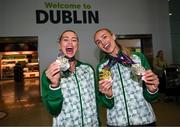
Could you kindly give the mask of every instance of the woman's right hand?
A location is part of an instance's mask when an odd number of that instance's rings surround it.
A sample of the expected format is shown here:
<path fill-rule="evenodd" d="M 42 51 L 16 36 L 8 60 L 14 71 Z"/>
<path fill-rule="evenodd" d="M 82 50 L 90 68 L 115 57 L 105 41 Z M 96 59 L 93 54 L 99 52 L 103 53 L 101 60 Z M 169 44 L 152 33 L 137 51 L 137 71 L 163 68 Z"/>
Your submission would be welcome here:
<path fill-rule="evenodd" d="M 112 87 L 112 80 L 100 80 L 99 83 L 99 91 L 104 94 L 108 97 L 111 98 L 113 96 Z"/>
<path fill-rule="evenodd" d="M 60 72 L 60 66 L 56 61 L 52 63 L 51 63 L 49 67 L 47 69 L 45 73 L 47 78 L 51 81 L 51 87 L 58 87 L 59 86 Z"/>

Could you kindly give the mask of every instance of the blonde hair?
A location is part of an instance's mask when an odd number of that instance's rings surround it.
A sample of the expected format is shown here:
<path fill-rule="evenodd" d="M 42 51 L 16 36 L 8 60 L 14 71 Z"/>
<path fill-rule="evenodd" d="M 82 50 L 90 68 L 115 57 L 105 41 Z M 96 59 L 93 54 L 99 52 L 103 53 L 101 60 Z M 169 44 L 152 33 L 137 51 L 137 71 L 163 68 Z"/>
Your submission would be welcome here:
<path fill-rule="evenodd" d="M 79 40 L 78 34 L 74 31 L 72 30 L 65 30 L 64 32 L 63 31 L 59 37 L 58 42 L 60 42 L 64 34 L 64 33 L 68 32 L 71 32 L 75 34 L 77 38 L 78 42 Z"/>
<path fill-rule="evenodd" d="M 129 56 L 131 55 L 131 51 L 124 46 L 118 43 L 116 39 L 115 42 L 116 44 L 122 52 Z M 111 34 L 112 36 L 113 34 L 113 33 L 110 29 L 106 28 L 101 28 L 97 30 L 94 35 L 94 41 L 95 39 L 95 35 L 99 32 L 104 30 Z"/>

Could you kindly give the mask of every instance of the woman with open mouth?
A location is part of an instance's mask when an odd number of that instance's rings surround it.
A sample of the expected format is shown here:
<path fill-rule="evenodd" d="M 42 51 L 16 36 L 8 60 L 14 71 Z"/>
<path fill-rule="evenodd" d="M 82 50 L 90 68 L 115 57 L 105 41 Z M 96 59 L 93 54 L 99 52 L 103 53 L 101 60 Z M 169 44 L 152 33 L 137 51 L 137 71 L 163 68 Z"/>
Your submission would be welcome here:
<path fill-rule="evenodd" d="M 59 39 L 59 46 L 61 54 L 44 72 L 42 76 L 42 96 L 43 102 L 48 111 L 53 115 L 53 126 L 68 127 L 98 127 L 99 125 L 97 106 L 96 102 L 95 81 L 95 74 L 93 68 L 88 64 L 79 61 L 74 57 L 77 52 L 79 47 L 79 39 L 77 33 L 71 30 L 65 30 L 61 35 Z"/>
<path fill-rule="evenodd" d="M 148 63 L 148 62 L 143 54 L 138 52 L 131 52 L 121 45 L 117 43 L 115 35 L 109 29 L 105 28 L 101 28 L 95 32 L 94 39 L 95 43 L 99 49 L 103 51 L 107 56 L 98 64 L 97 68 L 97 72 L 99 79 L 98 78 L 99 84 L 99 91 L 101 92 L 100 97 L 104 104 L 107 109 L 107 123 L 108 127 L 131 126 L 140 126 L 138 125 L 147 126 L 154 126 L 156 121 L 155 115 L 151 106 L 149 102 L 153 101 L 157 98 L 158 92 L 159 79 L 158 79 L 157 75 L 152 72 Z"/>

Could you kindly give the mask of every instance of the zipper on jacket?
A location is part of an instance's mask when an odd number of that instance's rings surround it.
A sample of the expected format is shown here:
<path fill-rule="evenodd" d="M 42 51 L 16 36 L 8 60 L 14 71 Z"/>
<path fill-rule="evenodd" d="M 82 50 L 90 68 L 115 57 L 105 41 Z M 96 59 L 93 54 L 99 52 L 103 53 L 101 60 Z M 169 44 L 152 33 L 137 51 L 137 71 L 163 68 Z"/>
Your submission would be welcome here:
<path fill-rule="evenodd" d="M 123 94 L 124 99 L 125 103 L 126 113 L 127 114 L 128 126 L 130 125 L 129 118 L 129 116 L 127 104 L 125 93 L 123 82 L 122 77 L 120 70 L 119 64 L 117 64 L 118 68 L 118 71 L 119 73 L 122 86 Z"/>
<path fill-rule="evenodd" d="M 84 126 L 84 122 L 83 113 L 82 102 L 80 89 L 79 82 L 76 74 L 76 70 L 74 73 L 75 78 L 77 83 L 79 96 L 80 100 L 81 112 L 82 126 Z"/>

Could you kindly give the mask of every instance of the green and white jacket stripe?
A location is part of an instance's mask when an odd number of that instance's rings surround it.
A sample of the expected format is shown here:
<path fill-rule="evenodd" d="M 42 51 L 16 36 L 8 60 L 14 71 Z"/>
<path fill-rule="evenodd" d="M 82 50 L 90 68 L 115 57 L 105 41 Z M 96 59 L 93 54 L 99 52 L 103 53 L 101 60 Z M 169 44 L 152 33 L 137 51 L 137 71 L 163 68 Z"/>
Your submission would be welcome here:
<path fill-rule="evenodd" d="M 45 75 L 45 72 L 42 76 L 42 96 L 43 102 L 46 107 L 50 113 L 54 116 L 53 119 L 53 126 L 70 127 L 95 127 L 99 126 L 98 114 L 97 107 L 96 99 L 95 86 L 95 76 L 93 68 L 90 65 L 82 63 L 78 61 L 75 72 L 71 74 L 70 75 L 69 77 L 65 78 L 61 78 L 60 85 L 61 88 L 57 90 L 51 90 L 49 87 L 50 82 Z"/>
<path fill-rule="evenodd" d="M 127 67 L 119 63 L 116 63 L 111 69 L 112 76 L 113 82 L 112 86 L 113 94 L 113 99 L 105 99 L 105 95 L 101 94 L 101 98 L 103 98 L 104 104 L 108 109 L 107 110 L 107 121 L 108 125 L 120 126 L 135 125 L 141 125 L 151 123 L 156 121 L 154 113 L 150 103 L 148 102 L 152 101 L 157 98 L 157 93 L 153 95 L 148 92 L 146 87 L 144 87 L 142 81 L 137 78 L 134 74 L 132 74 L 130 67 Z M 147 69 L 151 68 L 150 67 L 146 59 L 142 53 L 133 53 L 131 56 L 132 60 L 136 63 L 138 63 L 142 65 Z M 108 63 L 108 59 L 101 63 L 97 66 L 97 73 L 101 72 L 102 68 Z"/>

